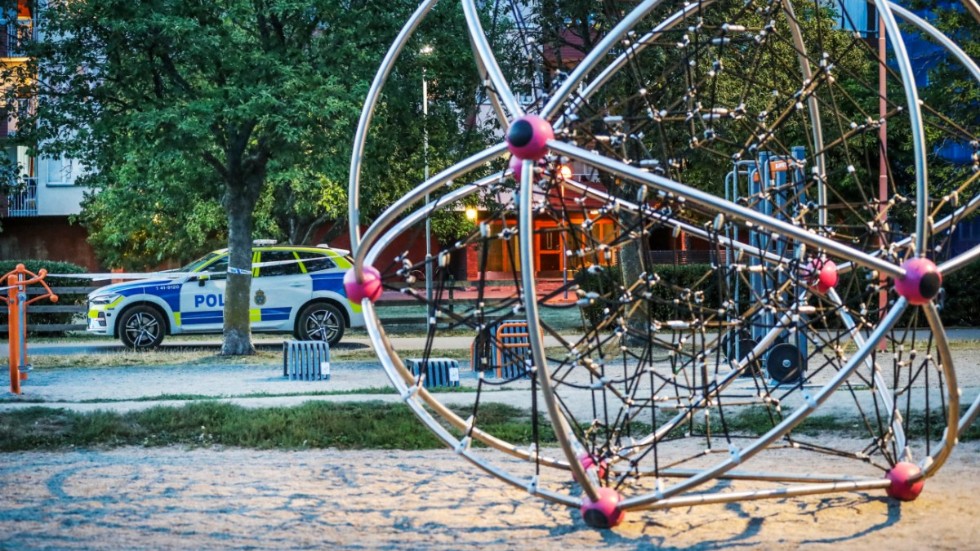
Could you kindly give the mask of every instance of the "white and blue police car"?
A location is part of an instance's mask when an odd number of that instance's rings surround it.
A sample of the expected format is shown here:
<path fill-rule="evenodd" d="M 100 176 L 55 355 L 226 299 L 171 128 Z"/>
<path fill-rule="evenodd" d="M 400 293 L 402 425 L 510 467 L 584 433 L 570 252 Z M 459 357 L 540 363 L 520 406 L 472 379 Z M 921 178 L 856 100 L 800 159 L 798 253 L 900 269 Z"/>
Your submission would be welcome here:
<path fill-rule="evenodd" d="M 353 266 L 348 251 L 326 247 L 278 246 L 268 242 L 260 244 L 253 248 L 253 263 L 250 306 L 251 328 L 253 332 L 291 332 L 299 340 L 322 340 L 334 345 L 341 340 L 347 327 L 362 327 L 364 323 L 360 305 L 347 300 L 343 284 L 343 274 Z M 223 329 L 223 308 L 229 256 L 226 248 L 211 253 L 168 276 L 115 284 L 100 288 L 88 295 L 88 332 L 117 337 L 129 348 L 148 349 L 158 346 L 166 335 L 222 333 Z"/>

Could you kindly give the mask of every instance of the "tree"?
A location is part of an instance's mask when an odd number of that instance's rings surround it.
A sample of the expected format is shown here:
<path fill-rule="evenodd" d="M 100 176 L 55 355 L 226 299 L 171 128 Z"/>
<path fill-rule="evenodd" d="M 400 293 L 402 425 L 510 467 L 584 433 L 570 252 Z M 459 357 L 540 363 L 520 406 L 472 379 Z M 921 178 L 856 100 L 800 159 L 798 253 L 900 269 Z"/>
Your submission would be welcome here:
<path fill-rule="evenodd" d="M 222 354 L 252 354 L 249 326 L 251 240 L 256 233 L 305 241 L 313 226 L 329 218 L 344 227 L 349 144 L 362 102 L 381 56 L 414 5 L 409 1 L 392 2 L 321 0 L 212 1 L 150 0 L 145 2 L 78 0 L 50 3 L 41 16 L 43 39 L 28 47 L 29 64 L 3 68 L 9 106 L 14 97 L 34 97 L 32 108 L 17 114 L 25 129 L 17 138 L 41 155 L 64 155 L 78 159 L 90 170 L 81 182 L 99 191 L 87 198 L 82 217 L 100 254 L 115 266 L 138 266 L 195 254 L 227 239 L 230 254 Z M 414 158 L 420 142 L 406 141 L 400 131 L 417 129 L 419 96 L 389 92 L 377 134 L 383 138 L 369 153 L 388 162 L 373 165 L 371 176 L 383 184 L 367 197 L 375 212 L 419 180 L 396 160 Z M 437 42 L 440 81 L 447 100 L 432 118 L 435 138 L 449 143 L 467 99 L 467 77 L 458 69 L 455 52 L 466 46 L 450 25 L 434 26 L 430 39 Z M 418 81 L 417 56 L 409 55 L 393 91 Z"/>

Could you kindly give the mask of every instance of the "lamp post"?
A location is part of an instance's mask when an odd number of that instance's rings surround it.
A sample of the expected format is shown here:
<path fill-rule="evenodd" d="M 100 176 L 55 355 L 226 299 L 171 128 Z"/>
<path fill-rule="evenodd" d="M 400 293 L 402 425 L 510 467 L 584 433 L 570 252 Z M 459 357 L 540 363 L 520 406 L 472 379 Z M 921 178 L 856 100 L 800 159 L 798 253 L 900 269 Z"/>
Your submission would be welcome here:
<path fill-rule="evenodd" d="M 425 216 L 425 278 L 427 310 L 427 323 L 431 322 L 433 315 L 433 288 L 432 281 L 433 277 L 431 237 L 431 216 Z M 429 162 L 428 155 L 429 137 L 427 120 L 428 116 L 428 100 L 426 70 L 426 65 L 423 61 L 422 70 L 423 143 L 424 173 L 424 181 L 429 180 Z M 423 56 L 427 56 L 433 52 L 432 46 L 424 45 L 419 52 Z M 428 192 L 425 196 L 425 203 L 429 204 L 430 199 Z"/>

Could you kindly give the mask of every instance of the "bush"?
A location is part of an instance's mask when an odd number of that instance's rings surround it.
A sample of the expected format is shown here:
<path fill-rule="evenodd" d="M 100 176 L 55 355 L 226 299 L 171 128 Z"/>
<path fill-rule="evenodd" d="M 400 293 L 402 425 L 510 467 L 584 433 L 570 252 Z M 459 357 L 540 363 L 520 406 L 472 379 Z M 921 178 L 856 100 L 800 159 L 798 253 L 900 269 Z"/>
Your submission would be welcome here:
<path fill-rule="evenodd" d="M 53 274 L 64 274 L 87 273 L 86 269 L 78 265 L 68 262 L 41 260 L 2 260 L 0 264 L 0 277 L 14 270 L 18 264 L 24 264 L 25 268 L 31 272 L 38 273 L 42 268 Z M 28 307 L 27 323 L 29 328 L 39 325 L 60 324 L 71 324 L 73 313 L 44 313 L 34 312 Z M 50 287 L 91 287 L 91 281 L 87 279 L 60 278 L 45 279 Z M 58 305 L 69 305 L 84 304 L 86 299 L 86 293 L 58 293 L 59 298 Z M 7 325 L 8 321 L 7 308 L 0 308 L 0 325 Z M 40 301 L 31 306 L 38 306 L 51 303 L 46 301 Z M 28 287 L 40 289 L 40 285 L 36 284 Z M 2 281 L 0 287 L 6 287 L 6 281 Z"/>
<path fill-rule="evenodd" d="M 980 309 L 977 304 L 977 289 L 980 289 L 980 265 L 976 262 L 961 269 L 950 276 L 945 277 L 943 283 L 943 297 L 940 310 L 941 318 L 945 326 L 966 326 L 973 327 L 980 326 Z"/>
<path fill-rule="evenodd" d="M 690 309 L 685 303 L 673 304 L 673 300 L 677 295 L 676 290 L 687 288 L 703 292 L 704 305 L 718 305 L 719 290 L 717 284 L 717 273 L 701 281 L 710 268 L 708 264 L 690 264 L 686 265 L 658 265 L 656 270 L 661 282 L 653 288 L 653 306 L 650 317 L 657 320 L 686 319 L 691 317 Z M 980 310 L 976 303 L 976 289 L 980 289 L 980 263 L 973 263 L 944 279 L 940 309 L 941 319 L 946 327 L 980 327 Z M 575 281 L 585 292 L 597 292 L 601 298 L 583 308 L 587 320 L 594 325 L 599 323 L 605 318 L 604 309 L 616 307 L 612 301 L 618 298 L 622 284 L 622 273 L 619 266 L 608 266 L 593 273 L 581 269 L 575 276 Z M 743 284 L 740 289 L 740 298 L 743 305 L 749 300 L 747 286 Z M 837 327 L 840 322 L 836 316 L 829 316 L 825 322 L 830 327 Z M 909 309 L 902 320 L 906 320 L 916 309 Z M 857 277 L 857 272 L 851 272 L 845 277 Z M 849 284 L 841 283 L 838 288 L 847 288 Z M 849 305 L 857 310 L 859 305 Z"/>

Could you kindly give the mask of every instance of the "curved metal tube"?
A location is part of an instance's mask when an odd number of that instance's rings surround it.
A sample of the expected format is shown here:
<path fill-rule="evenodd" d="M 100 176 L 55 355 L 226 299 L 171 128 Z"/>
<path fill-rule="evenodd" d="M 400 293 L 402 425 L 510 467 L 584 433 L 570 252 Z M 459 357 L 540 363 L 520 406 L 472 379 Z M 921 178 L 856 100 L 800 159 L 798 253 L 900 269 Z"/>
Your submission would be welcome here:
<path fill-rule="evenodd" d="M 974 247 L 952 259 L 949 260 L 938 266 L 940 273 L 944 276 L 954 273 L 977 260 L 980 256 L 980 245 L 975 245 Z"/>
<path fill-rule="evenodd" d="M 407 215 L 397 223 L 389 228 L 377 241 L 378 244 L 387 244 L 393 242 L 396 237 L 420 222 L 433 213 L 441 206 L 453 203 L 482 190 L 487 186 L 499 180 L 502 173 L 497 173 L 465 185 L 437 198 L 429 203 Z M 364 260 L 365 264 L 370 265 L 374 264 L 384 247 L 371 247 L 366 254 Z M 417 198 L 425 195 L 413 192 Z"/>
<path fill-rule="evenodd" d="M 536 285 L 534 278 L 533 223 L 533 161 L 523 160 L 521 187 L 519 191 L 519 227 L 521 271 L 529 342 L 532 354 L 532 361 L 558 442 L 565 454 L 575 480 L 579 481 L 587 496 L 594 502 L 598 501 L 598 482 L 593 471 L 589 474 L 577 458 L 578 454 L 573 447 L 577 441 L 559 407 L 553 389 L 538 315 Z"/>
<path fill-rule="evenodd" d="M 904 298 L 900 298 L 885 318 L 880 321 L 878 327 L 873 331 L 864 347 L 858 349 L 843 368 L 813 396 L 807 400 L 807 404 L 798 408 L 778 425 L 746 447 L 719 464 L 703 471 L 698 475 L 651 495 L 635 496 L 620 502 L 621 509 L 628 510 L 645 508 L 661 500 L 677 495 L 704 483 L 729 470 L 743 461 L 750 458 L 778 439 L 783 437 L 828 399 L 832 394 L 855 370 L 897 321 L 906 308 L 907 302 Z"/>
<path fill-rule="evenodd" d="M 471 42 L 481 64 L 486 71 L 494 87 L 494 91 L 513 119 L 524 115 L 524 110 L 514 96 L 506 80 L 486 39 L 486 35 L 481 24 L 474 0 L 463 0 L 461 4 L 467 24 Z"/>
<path fill-rule="evenodd" d="M 725 213 L 810 245 L 816 248 L 825 250 L 838 256 L 850 259 L 868 267 L 898 278 L 905 277 L 905 269 L 858 250 L 852 248 L 789 223 L 766 216 L 754 210 L 741 206 L 708 193 L 657 175 L 646 172 L 621 162 L 597 155 L 576 146 L 554 140 L 548 142 L 549 148 L 562 154 L 590 165 L 599 167 L 616 175 L 647 184 L 656 189 L 677 195 L 702 206 Z"/>
<path fill-rule="evenodd" d="M 948 340 L 941 321 L 937 307 L 932 301 L 922 306 L 922 310 L 932 331 L 933 337 L 947 388 L 947 427 L 944 433 L 939 452 L 932 458 L 925 458 L 920 466 L 923 471 L 922 476 L 926 478 L 933 476 L 949 457 L 958 440 L 958 425 L 960 414 L 959 404 L 960 392 Z"/>
<path fill-rule="evenodd" d="M 882 401 L 883 407 L 892 417 L 891 427 L 896 439 L 895 448 L 902 454 L 907 442 L 902 421 L 895 407 L 893 396 L 887 392 L 888 388 L 880 372 L 874 365 L 869 356 L 865 361 L 866 366 L 872 374 L 875 390 Z M 861 347 L 865 345 L 865 341 L 851 315 L 844 308 L 843 301 L 834 287 L 826 293 L 832 304 L 838 307 L 838 316 L 842 321 L 857 346 Z"/>
<path fill-rule="evenodd" d="M 419 5 L 402 28 L 386 55 L 373 80 L 363 107 L 355 134 L 349 176 L 349 227 L 351 246 L 355 252 L 360 246 L 360 213 L 359 209 L 360 195 L 360 174 L 367 134 L 381 90 L 402 50 L 417 27 L 438 0 L 424 0 Z M 354 268 L 360 281 L 362 270 L 361 264 L 355 264 Z"/>
<path fill-rule="evenodd" d="M 890 3 L 892 11 L 908 23 L 914 26 L 937 42 L 956 58 L 973 76 L 980 85 L 980 68 L 975 61 L 956 44 L 937 29 L 919 16 L 894 3 Z M 933 224 L 933 233 L 939 233 L 952 226 L 953 220 L 969 215 L 980 207 L 980 195 L 974 197 L 965 205 L 956 209 L 953 213 L 944 217 Z M 906 237 L 894 243 L 895 247 L 904 247 L 912 242 L 912 237 Z M 854 265 L 848 262 L 838 266 L 839 273 L 845 273 L 851 270 Z M 878 250 L 871 253 L 877 256 L 881 254 Z"/>
<path fill-rule="evenodd" d="M 895 53 L 895 61 L 902 76 L 913 143 L 913 152 L 915 168 L 916 190 L 916 212 L 915 239 L 916 253 L 921 256 L 925 255 L 929 235 L 928 216 L 928 167 L 925 156 L 925 138 L 918 93 L 911 64 L 900 29 L 887 0 L 873 0 L 887 31 L 887 37 Z"/>
<path fill-rule="evenodd" d="M 579 506 L 578 501 L 566 495 L 539 489 L 535 480 L 518 478 L 480 458 L 470 452 L 466 443 L 456 438 L 437 422 L 421 404 L 417 395 L 426 391 L 414 385 L 411 389 L 399 375 L 391 355 L 383 355 L 379 354 L 379 358 L 391 382 L 413 412 L 439 440 L 484 471 L 518 488 L 530 491 L 556 503 L 571 507 Z M 377 317 L 373 304 L 367 299 L 363 299 L 362 304 L 367 330 L 372 342 L 379 345 L 383 343 L 380 321 Z"/>
<path fill-rule="evenodd" d="M 606 34 L 574 69 L 560 87 L 552 96 L 541 111 L 541 116 L 546 119 L 550 119 L 586 76 L 633 26 L 641 19 L 658 6 L 663 0 L 645 0 L 624 17 L 617 25 Z"/>
<path fill-rule="evenodd" d="M 465 174 L 502 155 L 507 151 L 506 143 L 502 143 L 477 153 L 466 159 L 440 172 L 421 184 L 408 194 L 400 199 L 383 212 L 369 228 L 362 238 L 361 245 L 354 255 L 355 267 L 363 264 L 366 250 L 374 244 L 383 230 L 414 203 L 418 201 L 420 195 L 430 193 L 451 180 Z"/>

